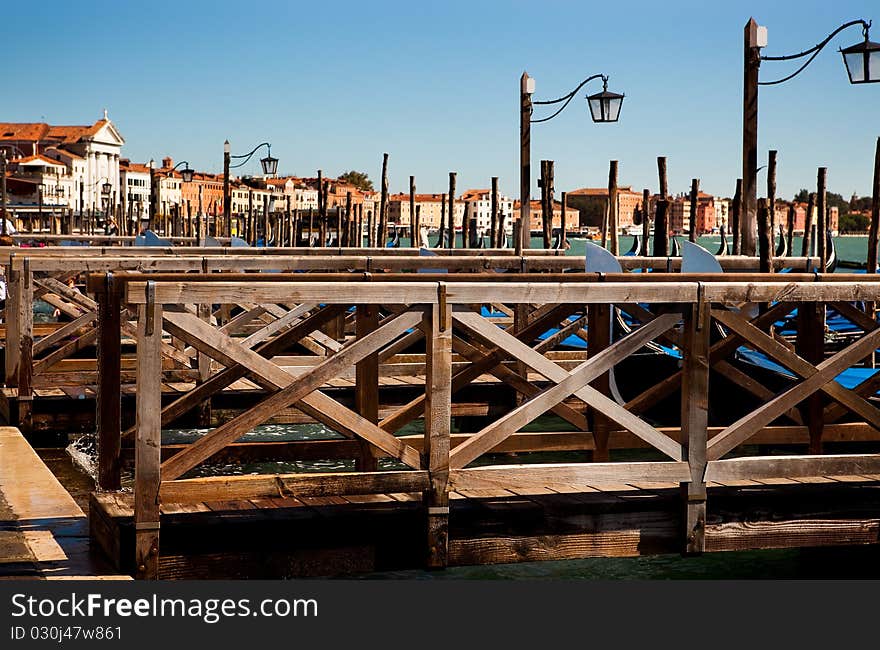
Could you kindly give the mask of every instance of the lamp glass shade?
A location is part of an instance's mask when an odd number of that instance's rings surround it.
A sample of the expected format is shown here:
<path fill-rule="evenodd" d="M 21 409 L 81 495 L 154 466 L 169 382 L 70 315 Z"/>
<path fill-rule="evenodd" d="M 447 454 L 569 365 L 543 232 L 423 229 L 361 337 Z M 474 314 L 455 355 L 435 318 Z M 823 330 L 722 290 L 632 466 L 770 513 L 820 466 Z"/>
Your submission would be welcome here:
<path fill-rule="evenodd" d="M 112 190 L 112 185 L 109 181 L 102 184 L 102 193 L 106 195 L 110 194 Z"/>
<path fill-rule="evenodd" d="M 851 84 L 855 84 L 880 82 L 880 43 L 875 43 L 867 39 L 857 44 L 841 50 L 849 78 Z"/>
<path fill-rule="evenodd" d="M 587 97 L 587 99 L 593 121 L 602 123 L 618 121 L 624 95 L 611 92 L 606 90 Z"/>
<path fill-rule="evenodd" d="M 270 155 L 266 157 L 261 159 L 261 163 L 264 175 L 275 175 L 277 171 L 278 159 L 273 157 Z"/>
<path fill-rule="evenodd" d="M 188 183 L 192 181 L 194 174 L 194 170 L 187 166 L 180 172 L 184 183 Z"/>

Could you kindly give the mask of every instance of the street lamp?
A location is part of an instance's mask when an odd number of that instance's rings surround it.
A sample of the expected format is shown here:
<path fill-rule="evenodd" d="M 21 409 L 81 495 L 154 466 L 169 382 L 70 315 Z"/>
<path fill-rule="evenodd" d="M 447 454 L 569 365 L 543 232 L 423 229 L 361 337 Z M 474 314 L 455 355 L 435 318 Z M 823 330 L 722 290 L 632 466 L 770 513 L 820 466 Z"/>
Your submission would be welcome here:
<path fill-rule="evenodd" d="M 850 27 L 857 25 L 862 25 L 864 41 L 840 50 L 851 84 L 880 82 L 880 44 L 869 41 L 870 21 L 859 19 L 841 25 L 819 43 L 803 52 L 782 56 L 763 56 L 760 49 L 767 46 L 767 30 L 751 18 L 744 28 L 744 67 L 742 168 L 743 178 L 743 216 L 741 220 L 741 238 L 743 254 L 755 256 L 756 251 L 757 177 L 757 127 L 758 87 L 762 85 L 778 85 L 790 80 L 802 72 L 837 34 Z M 764 82 L 757 80 L 761 61 L 783 61 L 799 59 L 808 57 L 802 65 L 792 73 L 780 79 Z"/>
<path fill-rule="evenodd" d="M 181 176 L 184 183 L 188 183 L 192 181 L 195 171 L 189 167 L 188 161 L 180 161 L 169 170 L 165 173 L 167 177 L 171 177 L 174 171 L 181 165 L 185 164 L 187 166 L 180 171 Z"/>
<path fill-rule="evenodd" d="M 230 169 L 241 167 L 247 163 L 259 148 L 267 146 L 267 156 L 259 160 L 261 165 L 264 175 L 270 176 L 274 176 L 277 172 L 278 159 L 271 156 L 271 146 L 269 142 L 264 142 L 258 145 L 247 154 L 241 155 L 231 155 L 230 144 L 227 139 L 224 143 L 224 172 L 223 193 L 224 201 L 223 205 L 224 215 L 224 221 L 229 232 L 226 234 L 231 235 L 231 212 L 229 188 L 229 173 Z M 239 163 L 232 165 L 230 159 L 244 159 Z"/>
<path fill-rule="evenodd" d="M 522 248 L 530 248 L 530 134 L 531 124 L 549 121 L 561 113 L 571 101 L 580 89 L 592 80 L 603 79 L 603 91 L 586 97 L 587 102 L 593 121 L 599 123 L 609 123 L 618 121 L 624 95 L 607 91 L 608 76 L 601 74 L 593 75 L 585 79 L 572 91 L 566 95 L 557 99 L 545 101 L 533 101 L 531 97 L 535 89 L 534 79 L 524 72 L 521 78 L 520 93 L 520 243 Z M 561 107 L 548 117 L 534 120 L 531 119 L 533 104 L 542 105 L 552 105 L 562 103 Z"/>

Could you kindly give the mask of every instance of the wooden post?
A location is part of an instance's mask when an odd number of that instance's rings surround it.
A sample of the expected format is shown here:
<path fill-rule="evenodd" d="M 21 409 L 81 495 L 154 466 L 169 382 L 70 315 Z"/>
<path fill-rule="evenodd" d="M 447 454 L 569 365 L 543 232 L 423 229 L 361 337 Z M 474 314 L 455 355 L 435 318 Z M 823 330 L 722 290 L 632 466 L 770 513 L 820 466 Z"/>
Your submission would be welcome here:
<path fill-rule="evenodd" d="M 669 203 L 667 199 L 662 197 L 657 201 L 654 225 L 653 248 L 653 255 L 656 257 L 666 257 L 669 253 L 668 226 L 668 211 Z"/>
<path fill-rule="evenodd" d="M 643 189 L 642 206 L 642 240 L 641 247 L 637 254 L 644 256 L 648 256 L 648 246 L 650 235 L 650 189 Z"/>
<path fill-rule="evenodd" d="M 135 449 L 134 508 L 135 542 L 135 577 L 139 579 L 158 579 L 159 559 L 159 499 L 161 452 L 161 385 L 162 375 L 161 354 L 162 308 L 151 301 L 138 307 L 137 366 L 137 419 Z M 147 283 L 147 293 L 154 291 L 152 282 Z"/>
<path fill-rule="evenodd" d="M 776 230 L 776 219 L 775 215 L 776 201 L 776 185 L 777 163 L 777 150 L 769 150 L 768 159 L 767 184 L 767 194 L 769 214 L 769 224 L 771 235 L 771 249 Z"/>
<path fill-rule="evenodd" d="M 561 194 L 561 227 L 560 242 L 561 250 L 565 250 L 567 241 L 566 238 L 566 225 L 567 193 L 563 191 Z M 551 219 L 552 217 L 552 210 L 551 212 Z"/>
<path fill-rule="evenodd" d="M 441 194 L 441 211 L 440 222 L 438 232 L 438 243 L 437 247 L 442 249 L 446 247 L 446 240 L 444 239 L 447 235 L 446 234 L 446 194 Z"/>
<path fill-rule="evenodd" d="M 269 247 L 270 229 L 269 204 L 269 196 L 268 192 L 263 195 L 263 229 L 263 239 L 264 247 Z"/>
<path fill-rule="evenodd" d="M 373 353 L 356 364 L 355 408 L 362 417 L 373 423 L 378 423 L 379 401 L 379 370 L 378 353 Z M 378 328 L 379 320 L 378 305 L 369 305 L 361 304 L 356 306 L 356 337 L 360 339 L 370 334 Z M 373 454 L 371 444 L 361 440 L 361 452 L 357 462 L 357 469 L 361 471 L 375 471 L 377 467 L 377 461 Z"/>
<path fill-rule="evenodd" d="M 811 239 L 812 235 L 813 215 L 816 197 L 815 193 L 810 193 L 808 196 L 808 200 L 804 223 L 804 232 L 802 244 L 802 257 L 812 256 L 812 252 L 813 248 Z"/>
<path fill-rule="evenodd" d="M 197 358 L 198 374 L 197 386 L 207 381 L 211 375 L 211 358 L 199 350 Z M 197 418 L 198 426 L 203 427 L 210 427 L 212 419 L 212 404 L 210 396 L 198 405 L 197 410 Z M 211 304 L 197 304 L 197 311 L 199 318 L 206 323 L 210 323 L 212 312 Z"/>
<path fill-rule="evenodd" d="M 821 363 L 824 359 L 824 338 L 825 304 L 818 302 L 799 302 L 798 307 L 796 348 L 798 355 L 813 365 Z M 822 439 L 823 430 L 824 406 L 823 399 L 820 393 L 813 393 L 801 407 L 804 419 L 808 426 L 809 436 L 809 453 L 814 454 L 821 454 L 823 446 Z"/>
<path fill-rule="evenodd" d="M 498 177 L 491 177 L 491 211 L 490 234 L 491 248 L 496 248 L 499 246 L 498 225 Z"/>
<path fill-rule="evenodd" d="M 668 194 L 667 160 L 665 156 L 659 156 L 657 159 L 658 168 L 659 190 L 660 198 L 666 198 Z"/>
<path fill-rule="evenodd" d="M 309 206 L 309 212 L 308 229 L 307 240 L 308 240 L 306 245 L 309 247 L 313 246 L 314 216 L 314 212 L 313 207 Z"/>
<path fill-rule="evenodd" d="M 104 277 L 103 290 L 97 293 L 98 311 L 98 345 L 97 350 L 98 372 L 97 410 L 98 484 L 98 489 L 111 491 L 120 490 L 121 484 L 121 293 L 112 273 L 107 272 Z"/>
<path fill-rule="evenodd" d="M 618 196 L 618 160 L 611 160 L 609 168 L 608 193 L 608 202 L 607 221 L 603 225 L 603 231 L 608 233 L 609 247 L 610 252 L 614 255 L 619 255 L 619 242 L 618 237 L 619 233 Z M 605 237 L 603 233 L 603 246 Z"/>
<path fill-rule="evenodd" d="M 530 130 L 532 107 L 532 100 L 531 96 L 534 89 L 534 83 L 524 70 L 520 80 L 520 101 L 519 105 L 520 129 L 520 238 L 516 247 L 519 251 L 530 248 L 530 230 L 531 226 L 530 207 L 530 193 L 531 189 L 530 182 Z"/>
<path fill-rule="evenodd" d="M 17 386 L 20 360 L 21 312 L 20 306 L 22 291 L 22 273 L 17 267 L 17 260 L 14 253 L 10 255 L 10 262 L 7 268 L 7 298 L 4 310 L 5 314 L 6 335 L 4 360 L 5 364 L 5 383 L 7 387 Z"/>
<path fill-rule="evenodd" d="M 246 235 L 246 239 L 252 247 L 256 245 L 256 238 L 254 226 L 253 205 L 253 193 L 252 189 L 248 189 L 248 211 L 245 229 Z"/>
<path fill-rule="evenodd" d="M 685 509 L 683 554 L 699 554 L 705 550 L 706 492 L 705 473 L 707 462 L 708 395 L 709 387 L 709 339 L 711 322 L 709 305 L 697 303 L 685 307 L 682 383 L 681 423 L 682 427 L 683 460 L 688 462 L 692 481 L 680 485 Z"/>
<path fill-rule="evenodd" d="M 587 349 L 588 358 L 594 356 L 611 346 L 611 321 L 612 305 L 595 303 L 588 306 Z M 589 408 L 589 412 L 595 445 L 592 458 L 596 462 L 609 462 L 609 450 L 608 446 L 610 425 L 608 419 L 598 409 Z M 610 395 L 610 374 L 606 371 L 589 384 L 606 396 Z"/>
<path fill-rule="evenodd" d="M 346 223 L 344 239 L 340 243 L 341 245 L 346 247 L 351 246 L 352 238 L 353 234 L 352 229 L 352 195 L 350 191 L 347 191 L 346 195 L 345 218 Z"/>
<path fill-rule="evenodd" d="M 696 243 L 697 229 L 698 197 L 699 189 L 699 179 L 693 178 L 690 195 L 690 218 L 689 241 Z"/>
<path fill-rule="evenodd" d="M 827 259 L 826 242 L 826 231 L 828 226 L 826 216 L 826 207 L 827 203 L 826 198 L 827 168 L 819 167 L 817 175 L 817 197 L 816 201 L 817 213 L 816 245 L 817 255 L 819 259 L 819 271 L 825 273 Z"/>
<path fill-rule="evenodd" d="M 758 118 L 758 77 L 760 62 L 760 49 L 757 45 L 758 24 L 751 17 L 744 29 L 744 49 L 743 62 L 744 66 L 743 87 L 742 176 L 744 180 L 743 191 L 743 213 L 741 217 L 741 248 L 744 255 L 754 256 L 756 252 L 757 194 L 757 161 L 758 157 L 757 140 Z"/>
<path fill-rule="evenodd" d="M 733 255 L 739 255 L 741 251 L 741 229 L 740 224 L 742 208 L 742 199 L 743 181 L 741 178 L 736 181 L 736 188 L 731 208 L 731 220 L 730 235 L 732 238 L 732 249 Z"/>
<path fill-rule="evenodd" d="M 388 158 L 388 153 L 383 153 L 383 159 L 381 181 L 380 210 L 378 220 L 377 246 L 381 247 L 385 247 L 385 238 L 387 225 L 386 221 L 387 217 L 388 189 L 388 178 L 387 174 Z"/>
<path fill-rule="evenodd" d="M 876 273 L 878 265 L 878 231 L 880 231 L 880 137 L 878 137 L 875 152 L 874 170 L 872 188 L 872 209 L 868 243 L 867 262 L 866 269 L 868 273 Z"/>
<path fill-rule="evenodd" d="M 549 190 L 552 186 L 552 161 L 546 160 L 540 160 L 540 174 L 539 183 L 541 195 L 541 229 L 544 249 L 549 249 L 551 244 L 552 216 L 552 199 L 548 198 Z"/>
<path fill-rule="evenodd" d="M 451 423 L 452 326 L 451 311 L 445 303 L 445 285 L 440 283 L 438 304 L 431 305 L 425 315 L 431 319 L 425 328 L 428 334 L 426 344 L 426 395 L 424 417 L 424 465 L 428 469 L 432 486 L 424 495 L 428 518 L 428 553 L 427 564 L 429 568 L 444 568 L 447 564 L 449 506 L 448 481 Z"/>
<path fill-rule="evenodd" d="M 449 248 L 454 249 L 456 244 L 455 221 L 455 213 L 454 208 L 455 202 L 456 172 L 449 172 L 449 194 L 448 198 L 449 220 Z"/>
<path fill-rule="evenodd" d="M 794 226 L 796 214 L 796 210 L 793 202 L 789 207 L 787 215 L 786 230 L 786 251 L 789 256 L 793 256 L 793 240 Z"/>
<path fill-rule="evenodd" d="M 409 198 L 410 226 L 410 247 L 415 247 L 418 235 L 415 210 L 415 197 L 416 187 L 414 175 L 410 175 Z"/>
<path fill-rule="evenodd" d="M 22 262 L 22 270 L 19 277 L 19 298 L 17 302 L 17 307 L 19 311 L 19 362 L 17 383 L 18 389 L 18 418 L 17 425 L 23 434 L 28 435 L 32 434 L 33 396 L 33 275 L 30 269 L 30 261 L 27 257 Z"/>
<path fill-rule="evenodd" d="M 763 198 L 759 200 L 758 209 L 759 258 L 759 269 L 761 273 L 772 273 L 773 269 L 773 235 L 769 215 L 768 200 Z"/>

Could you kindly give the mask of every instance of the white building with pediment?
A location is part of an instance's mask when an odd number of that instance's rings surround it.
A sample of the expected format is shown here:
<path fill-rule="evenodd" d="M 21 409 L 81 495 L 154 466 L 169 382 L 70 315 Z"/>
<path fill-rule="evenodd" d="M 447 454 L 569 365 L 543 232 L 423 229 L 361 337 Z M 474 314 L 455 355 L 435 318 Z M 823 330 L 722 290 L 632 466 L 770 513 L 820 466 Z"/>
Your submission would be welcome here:
<path fill-rule="evenodd" d="M 67 169 L 69 191 L 73 194 L 67 198 L 69 206 L 77 212 L 103 209 L 102 199 L 106 198 L 112 208 L 118 205 L 121 199 L 119 184 L 119 161 L 124 139 L 109 118 L 105 109 L 103 118 L 91 125 L 75 126 L 56 126 L 43 123 L 0 123 L 0 147 L 5 150 L 12 163 L 16 158 L 25 159 L 38 155 L 64 164 Z M 111 185 L 110 196 L 102 195 L 102 187 L 107 181 Z"/>

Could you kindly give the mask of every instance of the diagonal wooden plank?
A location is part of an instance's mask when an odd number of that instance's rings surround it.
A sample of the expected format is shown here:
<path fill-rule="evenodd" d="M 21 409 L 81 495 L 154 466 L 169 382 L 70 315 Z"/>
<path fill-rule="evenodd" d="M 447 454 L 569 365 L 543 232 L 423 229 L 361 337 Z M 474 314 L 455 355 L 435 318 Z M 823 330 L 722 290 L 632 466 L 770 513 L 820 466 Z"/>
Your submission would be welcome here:
<path fill-rule="evenodd" d="M 302 400 L 319 410 L 330 405 L 324 417 L 334 418 L 340 409 L 347 411 L 335 401 L 318 398 L 311 400 L 311 393 L 346 368 L 367 356 L 421 322 L 421 312 L 405 312 L 374 332 L 354 342 L 332 357 L 296 378 L 255 353 L 243 348 L 196 317 L 184 313 L 164 314 L 166 327 L 204 353 L 229 362 L 250 362 L 260 367 L 256 372 L 282 389 L 265 399 L 256 406 L 217 428 L 163 464 L 163 475 L 170 479 L 176 478 L 292 403 Z M 359 419 L 346 416 L 340 423 L 349 431 L 368 440 L 384 451 L 391 453 L 407 464 L 418 469 L 420 461 L 418 451 L 371 424 L 373 430 L 361 431 Z"/>
<path fill-rule="evenodd" d="M 242 343 L 245 347 L 251 348 L 260 343 L 274 336 L 279 332 L 287 328 L 300 321 L 304 315 L 313 310 L 317 306 L 314 304 L 304 304 L 295 307 L 287 313 L 245 338 Z"/>
<path fill-rule="evenodd" d="M 764 401 L 772 399 L 776 394 L 758 381 L 746 373 L 740 370 L 726 361 L 719 361 L 711 368 L 722 376 Z M 803 418 L 800 412 L 797 408 L 792 408 L 785 414 L 798 424 L 803 424 Z"/>
<path fill-rule="evenodd" d="M 745 338 L 750 344 L 784 365 L 803 378 L 807 378 L 818 372 L 814 366 L 779 342 L 733 313 L 713 310 L 712 315 L 718 320 Z M 859 395 L 833 381 L 823 385 L 820 389 L 834 399 L 862 417 L 874 427 L 880 429 L 880 411 Z"/>
<path fill-rule="evenodd" d="M 81 328 L 91 324 L 96 320 L 97 316 L 96 312 L 87 312 L 70 322 L 65 324 L 54 332 L 42 338 L 34 344 L 33 351 L 34 356 L 41 354 L 46 350 L 50 348 L 58 342 L 72 335 Z"/>
<path fill-rule="evenodd" d="M 454 375 L 452 381 L 452 389 L 453 394 L 468 385 L 478 377 L 499 364 L 509 356 L 502 347 L 494 347 L 486 357 L 481 361 L 471 364 Z M 545 310 L 542 317 L 531 322 L 512 335 L 520 340 L 531 341 L 550 326 L 554 321 L 558 323 L 564 315 L 571 312 L 571 307 L 567 305 L 554 305 L 551 309 Z M 418 417 L 422 416 L 426 399 L 425 395 L 421 395 L 395 411 L 380 422 L 379 426 L 386 431 L 396 431 Z"/>
<path fill-rule="evenodd" d="M 33 364 L 33 375 L 35 376 L 44 372 L 59 361 L 68 357 L 73 354 L 94 344 L 98 336 L 98 329 L 93 327 L 92 329 L 70 342 L 66 344 L 49 355 Z"/>
<path fill-rule="evenodd" d="M 814 374 L 724 429 L 708 443 L 708 460 L 718 460 L 725 454 L 749 438 L 790 408 L 823 387 L 841 372 L 863 357 L 866 351 L 876 347 L 880 341 L 880 330 L 875 330 L 818 365 Z"/>
<path fill-rule="evenodd" d="M 584 315 L 571 322 L 561 328 L 555 333 L 537 344 L 534 349 L 539 352 L 543 352 L 551 349 L 588 323 L 588 315 Z"/>
<path fill-rule="evenodd" d="M 499 364 L 488 371 L 493 375 L 527 397 L 532 397 L 540 393 L 542 389 L 538 387 L 507 367 Z M 560 403 L 552 408 L 552 411 L 582 431 L 586 431 L 590 428 L 587 419 L 583 414 L 564 404 Z M 488 356 L 470 344 L 456 337 L 452 342 L 453 350 L 471 362 L 478 362 Z"/>
<path fill-rule="evenodd" d="M 665 314 L 586 361 L 575 369 L 578 375 L 572 375 L 527 345 L 506 333 L 476 314 L 472 313 L 453 313 L 453 319 L 490 343 L 506 348 L 508 353 L 558 384 L 577 385 L 579 379 L 586 377 L 587 383 L 609 369 L 616 363 L 659 333 L 667 330 L 680 320 L 680 314 Z M 563 397 L 573 393 L 577 397 L 675 460 L 682 458 L 682 446 L 674 441 L 596 390 L 588 386 L 579 387 L 567 393 L 562 390 Z M 450 467 L 462 467 L 480 454 L 480 443 L 472 439 L 454 450 L 453 457 L 458 453 L 456 463 Z M 520 411 L 527 415 L 535 400 L 530 400 L 514 411 L 504 420 L 512 422 L 509 418 Z M 558 390 L 557 386 L 547 390 L 545 394 Z M 491 436 L 487 436 L 485 443 L 491 442 Z M 479 452 L 467 459 L 473 452 L 468 449 Z M 495 429 L 500 433 L 504 430 Z"/>
<path fill-rule="evenodd" d="M 627 409 L 637 413 L 642 412 L 673 393 L 681 384 L 682 372 L 678 371 L 667 378 L 653 385 L 631 400 L 625 405 Z M 709 360 L 710 366 L 727 357 L 739 347 L 741 340 L 740 335 L 732 334 L 711 346 Z M 768 326 L 791 311 L 794 306 L 790 303 L 778 303 L 752 321 L 758 327 L 764 327 Z"/>
<path fill-rule="evenodd" d="M 844 317 L 865 331 L 872 331 L 876 329 L 880 326 L 870 315 L 863 312 L 851 304 L 846 302 L 833 302 L 829 304 Z"/>

